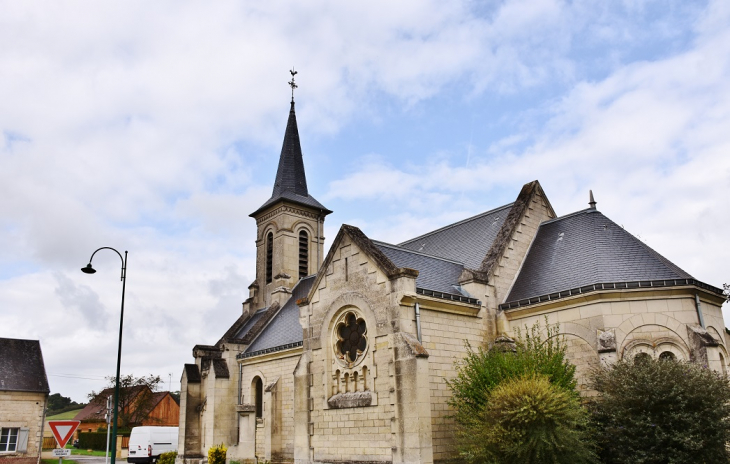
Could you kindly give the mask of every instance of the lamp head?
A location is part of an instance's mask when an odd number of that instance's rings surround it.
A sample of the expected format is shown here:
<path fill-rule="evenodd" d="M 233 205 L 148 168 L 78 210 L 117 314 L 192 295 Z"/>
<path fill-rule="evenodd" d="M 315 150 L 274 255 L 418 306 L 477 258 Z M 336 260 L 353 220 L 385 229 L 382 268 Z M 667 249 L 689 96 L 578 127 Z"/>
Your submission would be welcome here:
<path fill-rule="evenodd" d="M 83 268 L 81 268 L 81 271 L 88 274 L 93 274 L 97 271 L 92 267 L 91 263 L 89 263 Z"/>

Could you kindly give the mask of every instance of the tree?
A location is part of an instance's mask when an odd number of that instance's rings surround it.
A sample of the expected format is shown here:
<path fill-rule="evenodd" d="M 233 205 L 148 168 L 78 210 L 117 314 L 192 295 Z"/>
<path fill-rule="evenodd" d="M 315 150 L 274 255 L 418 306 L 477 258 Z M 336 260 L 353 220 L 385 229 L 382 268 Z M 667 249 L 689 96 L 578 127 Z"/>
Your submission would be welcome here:
<path fill-rule="evenodd" d="M 73 401 L 69 397 L 65 397 L 58 393 L 56 393 L 49 395 L 47 405 L 48 411 L 47 415 L 53 415 L 72 410 L 81 408 L 86 405 L 77 403 Z"/>
<path fill-rule="evenodd" d="M 597 369 L 592 375 L 593 387 L 600 395 L 590 404 L 598 433 L 598 440 L 603 461 L 607 463 L 618 463 L 629 462 L 640 464 L 659 463 L 717 463 L 730 461 L 727 446 L 730 442 L 730 385 L 726 377 L 694 363 L 660 360 L 644 359 L 636 362 L 621 361 L 608 368 Z"/>
<path fill-rule="evenodd" d="M 147 420 L 155 405 L 154 401 L 154 394 L 161 383 L 161 376 L 134 377 L 132 374 L 120 377 L 120 387 L 118 405 L 118 428 L 126 429 L 138 425 Z M 106 407 L 107 397 L 114 394 L 116 377 L 107 377 L 108 387 L 98 393 L 92 391 L 89 395 L 90 402 L 95 404 L 102 408 Z"/>
<path fill-rule="evenodd" d="M 594 446 L 587 429 L 586 413 L 582 410 L 576 390 L 575 367 L 567 361 L 564 345 L 558 335 L 559 326 L 547 326 L 547 335 L 543 340 L 539 323 L 523 333 L 519 332 L 513 349 L 472 349 L 467 343 L 467 354 L 464 360 L 458 363 L 456 378 L 447 382 L 452 391 L 452 396 L 448 403 L 454 411 L 457 445 L 461 457 L 472 463 L 513 462 L 590 462 L 595 460 Z"/>

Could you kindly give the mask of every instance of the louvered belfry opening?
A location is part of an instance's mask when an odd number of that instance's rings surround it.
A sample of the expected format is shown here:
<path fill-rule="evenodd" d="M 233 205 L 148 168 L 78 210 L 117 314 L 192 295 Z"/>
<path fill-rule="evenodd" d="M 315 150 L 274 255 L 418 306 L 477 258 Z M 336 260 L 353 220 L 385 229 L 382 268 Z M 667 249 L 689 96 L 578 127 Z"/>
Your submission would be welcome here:
<path fill-rule="evenodd" d="M 272 278 L 273 244 L 273 233 L 269 232 L 267 236 L 266 245 L 266 282 L 267 284 L 272 282 Z"/>
<path fill-rule="evenodd" d="M 309 240 L 307 231 L 302 230 L 299 234 L 299 279 L 305 278 L 308 274 L 308 264 Z"/>

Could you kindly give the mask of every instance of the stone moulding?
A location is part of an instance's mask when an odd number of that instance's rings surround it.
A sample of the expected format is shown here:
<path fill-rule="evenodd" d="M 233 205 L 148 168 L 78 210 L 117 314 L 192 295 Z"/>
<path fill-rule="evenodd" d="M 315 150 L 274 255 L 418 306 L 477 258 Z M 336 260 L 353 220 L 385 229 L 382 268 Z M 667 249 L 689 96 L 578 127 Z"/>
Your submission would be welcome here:
<path fill-rule="evenodd" d="M 355 392 L 339 393 L 329 398 L 327 402 L 330 408 L 335 409 L 353 408 L 370 406 L 372 403 L 372 393 L 369 391 L 363 391 L 359 392 Z"/>
<path fill-rule="evenodd" d="M 251 404 L 238 404 L 240 405 L 236 405 L 236 411 L 241 414 L 246 414 L 255 412 L 255 405 Z"/>

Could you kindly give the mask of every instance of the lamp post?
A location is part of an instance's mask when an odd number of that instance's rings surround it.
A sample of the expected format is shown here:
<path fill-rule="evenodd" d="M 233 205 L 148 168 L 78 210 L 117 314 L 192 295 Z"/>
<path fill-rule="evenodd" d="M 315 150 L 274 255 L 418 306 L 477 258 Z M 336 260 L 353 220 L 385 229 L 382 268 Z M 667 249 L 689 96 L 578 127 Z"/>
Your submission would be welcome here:
<path fill-rule="evenodd" d="M 91 262 L 95 254 L 100 250 L 107 249 L 114 251 L 120 258 L 122 262 L 121 275 L 122 287 L 121 310 L 119 329 L 118 348 L 116 371 L 114 400 L 113 421 L 112 441 L 114 449 L 111 456 L 111 464 L 115 464 L 116 459 L 117 428 L 118 410 L 120 381 L 120 368 L 122 348 L 122 337 L 126 278 L 127 256 L 128 252 L 124 251 L 124 258 L 116 249 L 109 247 L 101 247 L 93 252 L 88 263 L 81 271 L 88 274 L 93 274 L 97 271 L 92 267 Z"/>

